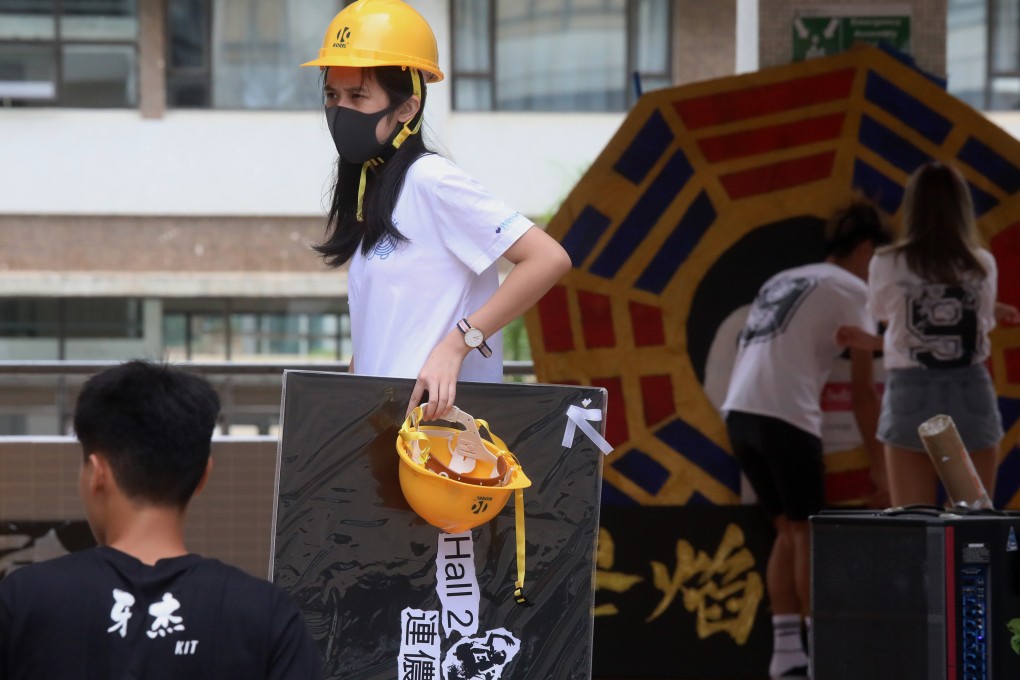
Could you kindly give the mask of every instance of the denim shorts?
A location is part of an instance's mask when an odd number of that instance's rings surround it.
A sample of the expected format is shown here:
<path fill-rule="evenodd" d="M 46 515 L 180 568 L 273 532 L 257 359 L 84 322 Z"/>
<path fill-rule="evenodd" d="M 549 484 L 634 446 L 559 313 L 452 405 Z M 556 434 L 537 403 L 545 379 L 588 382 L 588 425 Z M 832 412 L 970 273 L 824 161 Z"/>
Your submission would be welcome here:
<path fill-rule="evenodd" d="M 877 434 L 879 441 L 904 449 L 925 451 L 917 430 L 918 426 L 935 415 L 943 414 L 951 416 L 967 451 L 974 451 L 997 445 L 1004 435 L 995 390 L 987 370 L 982 363 L 961 368 L 943 369 L 909 368 L 888 370 L 886 379 Z"/>

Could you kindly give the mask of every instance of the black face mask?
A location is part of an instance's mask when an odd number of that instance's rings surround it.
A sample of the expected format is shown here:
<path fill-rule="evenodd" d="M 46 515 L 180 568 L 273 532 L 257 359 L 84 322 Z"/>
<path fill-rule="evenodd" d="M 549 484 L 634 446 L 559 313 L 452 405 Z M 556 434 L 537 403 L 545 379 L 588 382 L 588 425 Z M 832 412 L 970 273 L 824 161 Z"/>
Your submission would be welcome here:
<path fill-rule="evenodd" d="M 398 124 L 389 139 L 382 143 L 377 141 L 376 130 L 379 121 L 394 110 L 395 106 L 388 107 L 378 112 L 368 114 L 346 107 L 332 106 L 326 108 L 327 122 L 337 150 L 341 158 L 351 163 L 360 164 L 383 155 L 400 128 Z"/>

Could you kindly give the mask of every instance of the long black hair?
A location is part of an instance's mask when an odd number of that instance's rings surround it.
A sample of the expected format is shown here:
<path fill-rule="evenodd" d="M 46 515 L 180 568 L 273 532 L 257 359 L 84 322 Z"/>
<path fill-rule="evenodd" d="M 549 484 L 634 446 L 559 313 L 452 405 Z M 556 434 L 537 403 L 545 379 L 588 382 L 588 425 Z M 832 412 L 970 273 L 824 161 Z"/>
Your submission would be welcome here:
<path fill-rule="evenodd" d="M 363 200 L 363 222 L 357 219 L 358 196 L 362 165 L 349 162 L 338 157 L 327 220 L 325 242 L 314 247 L 329 267 L 339 267 L 349 261 L 360 247 L 363 254 L 369 253 L 380 241 L 389 238 L 402 243 L 408 240 L 392 222 L 393 210 L 409 167 L 421 156 L 433 153 L 425 144 L 420 130 L 416 133 L 408 136 L 396 151 L 389 147 L 383 155 L 385 163 L 368 169 Z M 413 95 L 412 70 L 397 66 L 383 66 L 362 69 L 363 77 L 374 79 L 386 93 L 391 106 L 398 106 Z M 419 72 L 421 86 L 419 110 L 407 124 L 412 130 L 424 116 L 426 93 L 424 79 Z M 398 123 L 397 131 L 403 126 Z"/>

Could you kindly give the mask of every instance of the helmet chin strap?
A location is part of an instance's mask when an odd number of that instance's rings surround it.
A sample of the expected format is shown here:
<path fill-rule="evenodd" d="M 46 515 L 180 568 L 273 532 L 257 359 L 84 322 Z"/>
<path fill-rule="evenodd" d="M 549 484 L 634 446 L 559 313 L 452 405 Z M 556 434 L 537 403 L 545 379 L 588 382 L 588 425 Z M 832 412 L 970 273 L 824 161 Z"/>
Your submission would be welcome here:
<path fill-rule="evenodd" d="M 362 164 L 359 182 L 356 217 L 358 222 L 363 222 L 363 202 L 367 181 L 367 172 L 370 167 L 378 167 L 386 161 L 380 156 Z M 403 142 L 410 136 L 419 132 L 423 115 L 414 115 L 410 120 L 404 123 L 401 130 L 395 135 L 391 142 L 391 147 L 395 150 L 399 149 Z M 421 99 L 421 75 L 419 69 L 409 68 L 412 81 L 413 95 L 418 97 L 419 103 Z M 410 126 L 411 120 L 417 119 L 413 126 Z M 406 69 L 409 67 L 401 67 Z"/>

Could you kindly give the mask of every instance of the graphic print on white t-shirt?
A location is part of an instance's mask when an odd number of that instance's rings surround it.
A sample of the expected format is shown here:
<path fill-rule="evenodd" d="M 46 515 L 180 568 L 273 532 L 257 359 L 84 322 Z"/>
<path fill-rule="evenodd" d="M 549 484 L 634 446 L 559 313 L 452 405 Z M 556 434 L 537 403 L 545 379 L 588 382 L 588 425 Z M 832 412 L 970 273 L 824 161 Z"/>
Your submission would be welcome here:
<path fill-rule="evenodd" d="M 817 284 L 817 279 L 812 277 L 797 277 L 785 279 L 776 279 L 766 284 L 760 291 L 753 303 L 739 339 L 742 346 L 756 342 L 764 342 L 784 332 L 798 307 Z"/>
<path fill-rule="evenodd" d="M 928 368 L 952 368 L 969 366 L 980 348 L 979 343 L 983 338 L 978 329 L 978 316 L 980 304 L 980 287 L 967 283 L 956 285 L 921 283 L 917 284 L 903 284 L 906 300 L 907 318 L 906 323 L 908 331 L 919 342 L 910 348 L 911 359 Z"/>
<path fill-rule="evenodd" d="M 397 250 L 399 244 L 396 238 L 389 234 L 385 234 L 378 242 L 375 246 L 372 252 L 368 254 L 367 259 L 377 258 L 383 260 L 387 259 L 391 255 Z"/>

